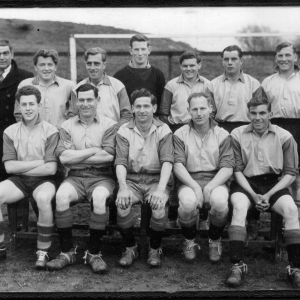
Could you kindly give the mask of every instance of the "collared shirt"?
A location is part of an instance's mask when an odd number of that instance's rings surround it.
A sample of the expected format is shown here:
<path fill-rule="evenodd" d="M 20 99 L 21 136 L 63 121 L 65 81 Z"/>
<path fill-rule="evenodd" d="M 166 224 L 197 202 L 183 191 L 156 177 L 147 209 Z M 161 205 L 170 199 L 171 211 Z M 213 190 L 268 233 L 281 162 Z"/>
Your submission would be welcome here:
<path fill-rule="evenodd" d="M 236 82 L 232 82 L 228 80 L 227 76 L 223 74 L 217 77 L 211 81 L 211 92 L 213 96 L 216 112 L 215 119 L 218 121 L 241 122 L 250 122 L 248 111 L 247 104 L 252 97 L 253 92 L 259 88 L 260 84 L 258 80 L 247 74 L 241 72 L 240 76 Z"/>
<path fill-rule="evenodd" d="M 4 80 L 9 73 L 12 67 L 11 63 L 4 71 L 0 76 L 2 77 L 2 80 Z"/>
<path fill-rule="evenodd" d="M 270 124 L 268 130 L 261 136 L 254 131 L 252 124 L 241 126 L 235 129 L 231 132 L 233 148 L 236 162 L 235 172 L 242 172 L 245 176 L 249 177 L 271 173 L 276 174 L 281 174 L 279 173 L 294 175 L 298 174 L 298 160 L 297 145 L 291 134 L 286 130 L 276 125 Z"/>
<path fill-rule="evenodd" d="M 115 151 L 115 129 L 113 125 L 117 123 L 116 122 L 104 116 L 100 116 L 96 115 L 92 123 L 88 125 L 80 120 L 79 116 L 75 116 L 62 123 L 60 130 L 60 139 L 59 144 L 56 151 L 57 156 L 61 155 L 63 151 L 68 150 L 80 150 L 89 148 L 94 147 L 98 147 L 104 150 L 108 153 L 114 155 Z M 80 163 L 67 166 L 71 169 L 83 169 L 87 167 L 94 166 L 94 164 Z M 101 164 L 101 167 L 106 166 L 111 166 L 111 162 Z M 98 165 L 94 167 L 100 167 Z"/>
<path fill-rule="evenodd" d="M 272 118 L 300 118 L 300 72 L 298 71 L 290 75 L 289 78 L 282 78 L 278 72 L 264 79 L 262 83 L 262 86 L 267 95 L 268 99 L 271 104 Z"/>
<path fill-rule="evenodd" d="M 174 151 L 172 137 L 172 133 L 169 126 L 159 120 L 154 118 L 148 135 L 145 138 L 136 127 L 134 119 L 129 122 L 122 125 L 117 132 L 116 141 L 116 154 L 115 165 L 124 165 L 127 169 L 127 173 L 131 173 L 160 174 L 162 165 L 165 162 L 174 162 Z"/>
<path fill-rule="evenodd" d="M 26 79 L 19 83 L 18 89 L 26 85 L 32 85 L 39 89 L 41 93 L 41 106 L 40 113 L 41 119 L 46 121 L 58 127 L 59 128 L 63 121 L 67 120 L 69 101 L 71 97 L 71 92 L 75 85 L 72 81 L 56 76 L 55 77 L 53 83 L 48 86 L 43 85 L 37 77 Z M 17 120 L 20 118 L 20 111 L 19 104 L 16 100 L 14 114 Z"/>
<path fill-rule="evenodd" d="M 181 73 L 181 75 L 171 80 L 166 84 L 161 102 L 159 114 L 168 116 L 168 120 L 170 124 L 184 124 L 188 123 L 191 118 L 188 112 L 188 105 L 187 100 L 190 94 L 196 92 L 208 92 L 209 90 L 210 81 L 204 77 L 203 77 L 198 74 L 196 82 L 192 84 L 185 80 Z"/>
<path fill-rule="evenodd" d="M 3 134 L 3 155 L 2 160 L 3 162 L 11 160 L 25 161 L 42 160 L 46 162 L 57 161 L 55 154 L 55 150 L 58 143 L 59 137 L 58 131 L 56 127 L 47 122 L 43 121 L 42 122 L 39 117 L 33 128 L 27 127 L 23 121 L 13 124 L 6 128 Z"/>
<path fill-rule="evenodd" d="M 132 118 L 131 108 L 128 96 L 125 88 L 122 82 L 117 79 L 112 77 L 105 74 L 103 78 L 96 87 L 98 88 L 100 99 L 100 101 L 97 107 L 97 114 L 105 116 L 117 122 L 121 121 L 125 122 Z M 72 95 L 72 110 L 74 114 L 77 114 L 76 100 L 77 98 L 75 90 L 80 86 L 86 83 L 89 83 L 95 86 L 90 80 L 89 78 L 85 78 L 85 79 L 78 83 L 74 89 Z"/>
<path fill-rule="evenodd" d="M 182 163 L 189 173 L 204 172 L 216 172 L 223 167 L 230 168 L 234 168 L 234 158 L 229 133 L 224 129 L 216 125 L 216 123 L 211 119 L 211 127 L 203 139 L 195 129 L 192 120 L 190 123 L 183 126 L 179 129 L 175 131 L 173 139 L 174 141 L 174 149 L 175 163 Z"/>

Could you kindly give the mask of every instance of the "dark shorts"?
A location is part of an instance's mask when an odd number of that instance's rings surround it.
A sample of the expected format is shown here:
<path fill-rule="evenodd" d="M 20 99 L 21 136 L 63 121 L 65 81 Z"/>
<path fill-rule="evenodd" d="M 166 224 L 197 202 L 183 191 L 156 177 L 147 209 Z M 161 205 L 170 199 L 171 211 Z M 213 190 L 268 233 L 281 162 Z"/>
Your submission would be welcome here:
<path fill-rule="evenodd" d="M 93 192 L 94 191 L 96 187 L 102 186 L 102 187 L 106 188 L 109 193 L 110 197 L 113 193 L 115 188 L 115 181 L 110 177 L 105 176 L 89 177 L 72 176 L 68 176 L 63 182 L 67 182 L 71 184 L 75 189 L 77 193 L 78 197 L 78 201 L 82 200 L 86 198 L 90 201 L 91 201 Z"/>
<path fill-rule="evenodd" d="M 39 186 L 44 183 L 48 182 L 54 185 L 55 187 L 55 176 L 45 176 L 41 177 L 31 176 L 26 176 L 16 175 L 8 178 L 8 180 L 9 180 L 16 185 L 18 189 L 20 189 L 23 193 L 25 197 L 27 197 L 31 196 L 33 191 Z"/>
<path fill-rule="evenodd" d="M 300 164 L 300 119 L 292 118 L 273 118 L 272 120 L 271 118 L 271 123 L 277 125 L 290 132 L 294 138 L 296 142 L 298 147 L 298 152 L 299 162 Z"/>
<path fill-rule="evenodd" d="M 265 175 L 253 176 L 255 177 L 246 178 L 251 186 L 255 193 L 263 195 L 267 193 L 270 189 L 278 183 L 278 176 L 274 174 L 263 174 Z M 234 180 L 231 184 L 230 189 L 230 193 L 231 195 L 238 192 L 245 194 L 254 205 L 254 201 L 250 194 L 246 191 L 235 181 Z M 270 199 L 269 201 L 270 205 L 271 208 L 281 196 L 287 195 L 292 196 L 287 188 L 283 188 L 285 189 L 280 190 L 273 195 Z"/>

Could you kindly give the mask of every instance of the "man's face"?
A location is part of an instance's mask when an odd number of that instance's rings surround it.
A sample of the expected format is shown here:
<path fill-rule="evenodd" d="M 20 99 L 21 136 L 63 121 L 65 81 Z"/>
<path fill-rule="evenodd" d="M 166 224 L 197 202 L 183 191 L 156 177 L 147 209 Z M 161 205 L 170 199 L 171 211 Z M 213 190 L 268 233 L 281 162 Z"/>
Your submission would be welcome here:
<path fill-rule="evenodd" d="M 97 99 L 94 94 L 94 92 L 93 90 L 89 90 L 87 91 L 80 91 L 78 92 L 77 101 L 77 105 L 79 112 L 80 116 L 87 118 L 91 117 L 95 115 L 96 115 L 97 105 L 98 100 Z"/>
<path fill-rule="evenodd" d="M 151 46 L 148 45 L 146 41 L 134 41 L 130 50 L 130 55 L 131 53 L 133 63 L 139 66 L 140 65 L 146 65 L 148 61 L 148 58 L 150 54 L 151 50 Z"/>
<path fill-rule="evenodd" d="M 25 122 L 29 122 L 37 118 L 39 112 L 39 108 L 40 106 L 37 102 L 36 96 L 34 95 L 24 95 L 20 97 L 20 110 L 23 118 Z"/>
<path fill-rule="evenodd" d="M 8 67 L 10 66 L 12 58 L 13 58 L 13 54 L 9 47 L 10 46 L 0 46 L 0 70 L 4 70 L 3 71 Z"/>
<path fill-rule="evenodd" d="M 86 61 L 86 67 L 88 74 L 88 75 L 91 80 L 100 81 L 104 73 L 106 66 L 106 62 L 103 62 L 102 59 L 102 55 L 103 54 L 99 53 L 95 55 L 89 55 Z"/>
<path fill-rule="evenodd" d="M 249 116 L 251 123 L 252 121 L 253 129 L 258 133 L 264 133 L 267 129 L 269 125 L 269 122 L 271 114 L 268 110 L 268 106 L 267 104 L 263 104 L 261 105 L 250 107 L 249 112 Z"/>
<path fill-rule="evenodd" d="M 135 114 L 135 118 L 137 122 L 146 122 L 153 118 L 153 114 L 154 114 L 157 108 L 157 105 L 152 105 L 151 100 L 151 98 L 146 96 L 144 97 L 137 98 L 132 106 L 133 113 Z"/>
<path fill-rule="evenodd" d="M 239 74 L 241 71 L 242 66 L 242 62 L 241 58 L 240 58 L 237 50 L 233 50 L 235 51 L 225 51 L 223 55 L 223 59 L 222 60 L 224 69 L 226 74 L 232 75 Z"/>
<path fill-rule="evenodd" d="M 196 97 L 194 98 L 190 101 L 189 112 L 194 123 L 195 124 L 200 125 L 204 125 L 208 123 L 209 121 L 210 115 L 212 111 L 212 106 L 208 104 L 207 100 L 205 97 L 201 96 L 202 97 Z"/>
<path fill-rule="evenodd" d="M 196 58 L 191 58 L 189 59 L 184 59 L 182 62 L 180 66 L 183 77 L 187 80 L 191 80 L 196 78 L 201 67 L 201 62 L 199 63 L 198 64 Z"/>
<path fill-rule="evenodd" d="M 297 61 L 297 56 L 294 52 L 292 47 L 290 46 L 291 47 L 286 47 L 281 49 L 280 51 L 276 53 L 275 59 L 275 63 L 276 63 L 279 69 L 279 72 L 286 72 L 294 70 L 294 65 Z"/>
<path fill-rule="evenodd" d="M 54 77 L 57 69 L 57 65 L 56 65 L 51 57 L 47 57 L 39 56 L 36 63 L 35 67 L 34 67 L 38 77 L 42 80 L 46 82 L 53 80 Z"/>

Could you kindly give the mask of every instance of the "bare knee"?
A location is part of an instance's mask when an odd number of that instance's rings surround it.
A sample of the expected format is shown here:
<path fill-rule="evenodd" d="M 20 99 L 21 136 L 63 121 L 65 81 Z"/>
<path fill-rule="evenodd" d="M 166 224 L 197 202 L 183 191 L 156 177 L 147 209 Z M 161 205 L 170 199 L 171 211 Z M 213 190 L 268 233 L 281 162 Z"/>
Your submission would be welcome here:
<path fill-rule="evenodd" d="M 244 197 L 240 198 L 233 194 L 231 198 L 231 202 L 233 207 L 232 221 L 231 224 L 234 225 L 245 226 L 245 223 L 247 214 L 250 204 L 250 202 L 248 198 Z"/>
<path fill-rule="evenodd" d="M 296 204 L 293 202 L 288 202 L 283 208 L 283 221 L 286 222 L 291 222 L 293 220 L 298 220 L 298 210 Z"/>
<path fill-rule="evenodd" d="M 93 195 L 93 200 L 92 198 L 93 203 L 93 207 L 95 212 L 100 211 L 105 213 L 106 207 L 106 202 L 107 198 L 105 196 L 101 195 L 97 194 L 99 195 Z"/>
<path fill-rule="evenodd" d="M 226 193 L 219 193 L 221 192 L 214 193 L 214 191 L 211 195 L 210 200 L 211 210 L 218 211 L 222 211 L 222 212 L 228 209 L 228 193 L 226 190 Z"/>
<path fill-rule="evenodd" d="M 63 190 L 58 190 L 56 196 L 56 208 L 59 212 L 60 211 L 68 209 L 72 200 L 72 196 L 70 192 L 65 189 Z"/>
<path fill-rule="evenodd" d="M 49 193 L 45 192 L 40 192 L 36 195 L 36 199 L 35 199 L 39 210 L 48 210 L 51 206 L 52 197 Z"/>

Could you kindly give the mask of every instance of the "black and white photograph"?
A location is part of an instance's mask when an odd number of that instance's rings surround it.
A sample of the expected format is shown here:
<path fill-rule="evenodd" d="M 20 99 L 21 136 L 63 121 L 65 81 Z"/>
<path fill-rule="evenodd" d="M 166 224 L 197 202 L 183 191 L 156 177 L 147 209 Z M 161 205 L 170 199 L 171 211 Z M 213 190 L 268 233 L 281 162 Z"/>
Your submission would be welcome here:
<path fill-rule="evenodd" d="M 300 74 L 299 70 L 300 40 L 300 6 L 195 6 L 77 7 L 0 7 L 0 298 L 20 295 L 44 298 L 88 297 L 110 299 L 279 298 L 300 298 Z"/>

